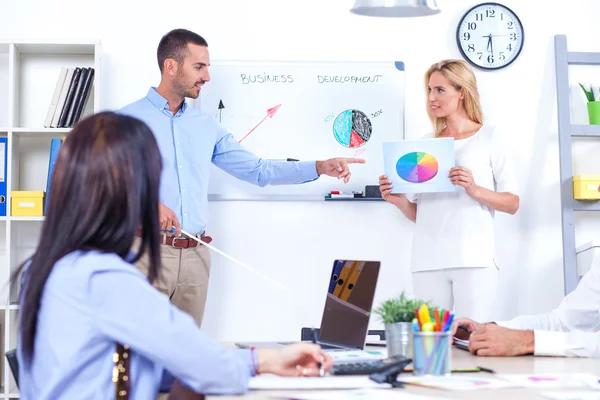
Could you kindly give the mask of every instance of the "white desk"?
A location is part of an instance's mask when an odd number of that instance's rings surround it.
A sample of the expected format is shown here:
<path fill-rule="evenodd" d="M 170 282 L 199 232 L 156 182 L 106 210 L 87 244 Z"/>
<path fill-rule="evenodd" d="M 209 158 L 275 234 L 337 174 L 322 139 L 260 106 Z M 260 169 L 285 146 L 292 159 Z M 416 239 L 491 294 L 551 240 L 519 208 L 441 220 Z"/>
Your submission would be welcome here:
<path fill-rule="evenodd" d="M 537 357 L 529 356 L 523 357 L 499 358 L 475 357 L 466 351 L 452 348 L 452 368 L 470 368 L 478 366 L 489 368 L 499 373 L 572 373 L 582 372 L 593 373 L 600 376 L 600 359 Z M 397 390 L 440 398 L 459 399 L 474 399 L 483 400 L 507 399 L 511 400 L 522 399 L 545 399 L 539 395 L 539 390 L 527 389 L 513 389 L 462 391 L 447 391 L 424 388 L 408 385 Z M 244 396 L 206 396 L 210 400 L 241 399 L 265 400 L 276 394 L 297 393 L 297 390 L 279 391 L 251 391 Z M 464 376 L 488 376 L 487 373 L 480 372 L 472 374 L 465 373 Z"/>

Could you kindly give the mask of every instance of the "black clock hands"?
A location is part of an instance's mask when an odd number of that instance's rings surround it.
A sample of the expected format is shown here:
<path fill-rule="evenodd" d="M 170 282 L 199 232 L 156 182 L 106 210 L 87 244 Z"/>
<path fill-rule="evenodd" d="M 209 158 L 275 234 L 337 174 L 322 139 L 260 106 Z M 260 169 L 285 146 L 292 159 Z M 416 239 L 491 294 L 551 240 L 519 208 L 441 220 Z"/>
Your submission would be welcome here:
<path fill-rule="evenodd" d="M 487 50 L 493 54 L 493 49 L 492 34 L 485 36 L 482 37 L 488 37 L 488 42 L 486 50 Z"/>

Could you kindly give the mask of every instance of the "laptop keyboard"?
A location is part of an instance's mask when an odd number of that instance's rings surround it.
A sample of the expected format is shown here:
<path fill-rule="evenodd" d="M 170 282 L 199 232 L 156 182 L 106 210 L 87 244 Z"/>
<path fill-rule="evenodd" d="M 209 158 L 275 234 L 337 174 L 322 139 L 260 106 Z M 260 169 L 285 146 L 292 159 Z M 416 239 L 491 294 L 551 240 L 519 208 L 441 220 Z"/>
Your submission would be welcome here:
<path fill-rule="evenodd" d="M 325 343 L 318 343 L 322 349 L 329 350 L 348 350 L 348 349 L 341 346 L 332 345 Z M 283 342 L 277 342 L 278 344 L 285 345 L 283 346 L 294 344 L 299 342 L 285 342 L 281 341 Z"/>
<path fill-rule="evenodd" d="M 323 349 L 343 350 L 348 350 L 339 346 L 330 345 L 323 343 L 319 343 L 320 347 Z"/>

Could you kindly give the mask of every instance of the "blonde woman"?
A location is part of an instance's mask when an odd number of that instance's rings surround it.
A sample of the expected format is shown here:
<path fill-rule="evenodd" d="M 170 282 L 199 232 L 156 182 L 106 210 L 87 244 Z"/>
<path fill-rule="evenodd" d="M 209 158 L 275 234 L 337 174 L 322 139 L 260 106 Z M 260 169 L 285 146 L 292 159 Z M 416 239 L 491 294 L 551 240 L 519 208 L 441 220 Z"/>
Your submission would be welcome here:
<path fill-rule="evenodd" d="M 454 138 L 455 167 L 447 171 L 451 182 L 456 185 L 456 191 L 449 193 L 391 194 L 392 186 L 386 176 L 381 176 L 379 182 L 383 198 L 401 210 L 405 216 L 416 224 L 414 233 L 411 268 L 414 294 L 417 298 L 430 299 L 438 306 L 455 311 L 458 317 L 466 316 L 483 322 L 489 319 L 496 298 L 498 269 L 494 259 L 494 232 L 493 219 L 496 211 L 513 214 L 519 209 L 519 199 L 517 183 L 512 165 L 494 128 L 484 124 L 475 75 L 467 63 L 461 60 L 444 60 L 432 65 L 425 74 L 425 88 L 427 92 L 427 112 L 433 126 L 433 133 L 426 136 L 432 138 Z"/>

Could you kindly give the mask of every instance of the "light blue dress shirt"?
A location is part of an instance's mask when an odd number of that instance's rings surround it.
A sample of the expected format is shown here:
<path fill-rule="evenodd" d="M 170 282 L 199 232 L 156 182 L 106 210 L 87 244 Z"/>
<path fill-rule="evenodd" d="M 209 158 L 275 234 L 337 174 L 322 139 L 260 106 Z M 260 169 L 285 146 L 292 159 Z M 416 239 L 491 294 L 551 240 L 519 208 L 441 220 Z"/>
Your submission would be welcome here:
<path fill-rule="evenodd" d="M 28 367 L 18 349 L 20 397 L 25 400 L 69 400 L 114 399 L 116 391 L 112 380 L 113 356 L 117 342 L 129 345 L 131 349 L 130 374 L 130 400 L 154 400 L 161 386 L 166 392 L 176 377 L 184 385 L 200 393 L 209 394 L 229 394 L 246 392 L 249 378 L 254 374 L 252 355 L 249 350 L 223 348 L 200 330 L 192 318 L 172 305 L 168 297 L 154 289 L 136 267 L 114 254 L 77 251 L 66 256 L 57 262 L 47 281 L 41 298 L 33 362 Z"/>
<path fill-rule="evenodd" d="M 315 161 L 288 162 L 261 159 L 245 149 L 211 116 L 191 107 L 186 100 L 175 116 L 169 110 L 167 100 L 155 91 L 152 86 L 145 97 L 123 108 L 118 112 L 141 119 L 150 127 L 156 137 L 163 161 L 163 171 L 161 177 L 160 201 L 175 213 L 182 229 L 192 233 L 199 233 L 205 230 L 208 220 L 208 187 L 211 162 L 228 173 L 240 179 L 260 186 L 305 183 L 318 178 Z"/>

